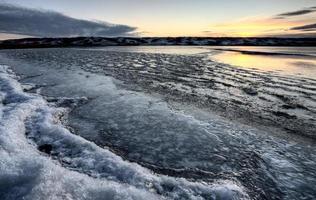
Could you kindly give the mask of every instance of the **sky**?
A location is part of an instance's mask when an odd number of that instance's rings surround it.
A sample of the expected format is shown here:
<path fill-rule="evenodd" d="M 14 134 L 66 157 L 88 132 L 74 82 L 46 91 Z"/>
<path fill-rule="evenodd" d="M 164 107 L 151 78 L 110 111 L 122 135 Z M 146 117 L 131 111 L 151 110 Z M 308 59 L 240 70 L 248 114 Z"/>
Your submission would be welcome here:
<path fill-rule="evenodd" d="M 307 37 L 316 36 L 316 0 L 210 0 L 89 0 L 0 0 L 0 37 L 18 37 L 18 35 L 38 37 L 92 36 L 183 36 L 222 37 L 226 36 L 237 37 L 260 37 L 264 36 L 295 37 Z"/>

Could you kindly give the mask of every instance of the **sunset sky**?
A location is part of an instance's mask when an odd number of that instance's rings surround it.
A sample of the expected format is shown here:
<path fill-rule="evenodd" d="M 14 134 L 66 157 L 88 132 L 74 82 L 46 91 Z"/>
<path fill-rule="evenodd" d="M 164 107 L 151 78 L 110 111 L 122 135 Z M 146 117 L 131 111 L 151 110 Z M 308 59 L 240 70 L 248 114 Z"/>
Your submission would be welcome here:
<path fill-rule="evenodd" d="M 0 14 L 0 37 L 5 38 L 9 38 L 20 37 L 16 35 L 41 37 L 48 36 L 75 36 L 79 35 L 90 36 L 214 36 L 218 37 L 229 36 L 233 37 L 238 36 L 246 37 L 253 36 L 275 36 L 316 37 L 316 0 L 310 0 L 222 0 L 220 1 L 210 0 L 109 0 L 12 0 L 8 1 L 0 0 L 1 7 Z M 66 30 L 60 34 L 54 29 L 66 27 L 68 22 L 75 23 L 71 31 L 67 32 Z M 93 27 L 85 22 L 82 28 L 83 21 L 74 22 L 73 18 L 86 20 L 94 23 Z M 113 31 L 113 24 L 120 24 Z M 59 13 L 66 18 L 60 19 Z M 37 32 L 29 30 L 31 26 Z M 16 8 L 8 11 L 13 6 Z M 21 29 L 21 24 L 26 24 Z M 112 24 L 105 24 L 102 22 L 107 22 Z M 64 20 L 63 25 L 59 24 Z M 75 32 L 81 27 L 80 31 Z M 35 12 L 34 16 L 31 12 Z M 43 15 L 47 14 L 47 18 Z M 31 10 L 24 8 L 31 8 Z"/>

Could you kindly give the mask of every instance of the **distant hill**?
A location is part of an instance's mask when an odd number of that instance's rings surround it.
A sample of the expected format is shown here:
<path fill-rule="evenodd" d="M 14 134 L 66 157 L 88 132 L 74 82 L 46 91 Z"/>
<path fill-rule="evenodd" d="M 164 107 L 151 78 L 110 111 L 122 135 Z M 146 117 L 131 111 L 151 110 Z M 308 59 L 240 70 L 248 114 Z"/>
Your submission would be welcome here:
<path fill-rule="evenodd" d="M 101 37 L 76 37 L 72 38 L 32 38 L 20 39 L 8 40 L 0 41 L 0 49 L 23 48 L 42 48 L 65 47 L 84 47 L 107 46 L 132 46 L 145 45 L 149 46 L 172 45 L 187 45 L 189 46 L 198 45 L 207 46 L 205 45 L 216 46 L 316 46 L 316 38 L 234 38 L 224 37 L 220 38 L 208 37 L 143 37 L 141 38 L 127 37 L 107 38 Z"/>

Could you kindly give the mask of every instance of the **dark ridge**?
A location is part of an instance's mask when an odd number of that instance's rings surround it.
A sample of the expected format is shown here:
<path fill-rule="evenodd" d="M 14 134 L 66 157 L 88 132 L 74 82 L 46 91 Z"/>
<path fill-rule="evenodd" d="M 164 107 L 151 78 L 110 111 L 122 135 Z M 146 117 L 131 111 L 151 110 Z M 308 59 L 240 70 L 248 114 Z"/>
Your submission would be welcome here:
<path fill-rule="evenodd" d="M 252 38 L 233 37 L 222 37 L 218 38 L 210 37 L 142 37 L 138 38 L 132 37 L 118 37 L 114 38 L 96 37 L 76 37 L 72 38 L 31 38 L 8 40 L 0 41 L 0 49 L 34 48 L 45 48 L 68 47 L 85 47 L 108 46 L 131 46 L 146 45 L 150 46 L 173 45 L 178 45 L 195 46 L 199 45 L 218 46 L 316 46 L 316 38 L 268 38 L 270 37 L 262 38 L 258 38 L 250 37 Z"/>

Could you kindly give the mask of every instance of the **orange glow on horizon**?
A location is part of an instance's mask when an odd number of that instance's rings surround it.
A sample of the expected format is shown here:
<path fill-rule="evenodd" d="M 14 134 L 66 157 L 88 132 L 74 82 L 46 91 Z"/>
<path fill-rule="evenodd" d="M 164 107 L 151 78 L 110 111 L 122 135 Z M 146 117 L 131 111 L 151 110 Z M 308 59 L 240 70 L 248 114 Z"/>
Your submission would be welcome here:
<path fill-rule="evenodd" d="M 305 25 L 308 23 L 313 23 L 308 19 L 291 20 L 287 19 L 267 18 L 262 18 L 256 17 L 258 18 L 254 18 L 244 19 L 229 23 L 216 24 L 209 26 L 212 31 L 218 35 L 219 34 L 227 35 L 237 37 L 252 37 L 269 35 L 278 34 L 301 33 L 301 31 L 297 31 L 291 30 L 291 28 Z"/>

